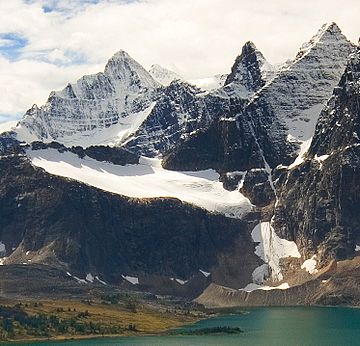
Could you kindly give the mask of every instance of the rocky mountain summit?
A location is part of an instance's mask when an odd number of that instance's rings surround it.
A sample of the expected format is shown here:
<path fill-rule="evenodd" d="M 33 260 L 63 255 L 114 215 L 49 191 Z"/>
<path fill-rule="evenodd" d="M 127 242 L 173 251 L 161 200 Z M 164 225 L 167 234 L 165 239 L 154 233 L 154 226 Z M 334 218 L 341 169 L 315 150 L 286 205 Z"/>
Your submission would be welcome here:
<path fill-rule="evenodd" d="M 244 103 L 236 98 L 232 103 L 229 113 L 217 120 L 217 124 L 212 125 L 208 130 L 203 130 L 179 145 L 164 162 L 166 168 L 187 169 L 193 169 L 193 162 L 200 169 L 199 163 L 205 168 L 211 167 L 225 171 L 247 170 L 251 168 L 266 168 L 267 165 L 273 168 L 280 164 L 290 164 L 294 159 L 300 143 L 311 138 L 319 114 L 340 78 L 345 66 L 347 58 L 354 48 L 353 44 L 347 40 L 336 24 L 324 25 L 320 30 L 308 43 L 304 44 L 294 59 L 283 66 L 267 84 L 259 77 L 260 69 L 256 68 L 254 73 L 260 81 L 258 87 L 263 86 L 248 102 Z M 252 58 L 257 58 L 258 54 L 252 44 L 247 44 L 244 51 L 253 50 Z M 221 139 L 209 146 L 202 146 L 205 137 L 207 142 L 214 138 Z M 217 133 L 213 134 L 213 128 L 217 128 Z M 259 66 L 261 59 L 254 66 Z M 242 54 L 239 59 L 248 55 Z M 186 156 L 186 163 L 182 160 Z M 239 76 L 240 81 L 244 77 Z M 234 68 L 234 73 L 238 70 Z M 234 76 L 229 80 L 234 80 Z M 238 60 L 235 65 L 239 64 Z"/>
<path fill-rule="evenodd" d="M 68 84 L 63 90 L 51 93 L 45 106 L 39 107 L 35 105 L 26 113 L 20 124 L 22 128 L 20 139 L 27 141 L 36 139 L 49 142 L 54 140 L 67 144 L 82 143 L 83 137 L 93 137 L 94 131 L 106 129 L 118 123 L 131 114 L 138 114 L 150 108 L 157 90 L 160 86 L 143 67 L 134 60 L 124 51 L 119 51 L 106 64 L 104 72 L 83 77 L 73 84 Z"/>
<path fill-rule="evenodd" d="M 0 237 L 1 263 L 7 265 L 19 264 L 53 266 L 67 272 L 80 283 L 89 282 L 85 277 L 102 277 L 105 283 L 127 288 L 199 298 L 200 302 L 209 305 L 283 304 L 292 303 L 344 302 L 340 296 L 357 274 L 357 252 L 360 248 L 360 205 L 359 138 L 360 50 L 345 37 L 334 22 L 323 26 L 311 40 L 302 46 L 294 59 L 274 68 L 252 42 L 246 42 L 228 75 L 210 79 L 216 87 L 206 88 L 197 82 L 185 81 L 172 72 L 156 65 L 148 71 L 123 51 L 114 55 L 101 73 L 84 77 L 60 91 L 51 93 L 45 106 L 33 106 L 14 129 L 0 135 Z M 353 304 L 359 295 L 353 287 L 348 291 Z M 339 284 L 345 276 L 349 281 Z"/>
<path fill-rule="evenodd" d="M 268 63 L 263 55 L 256 47 L 253 42 L 248 41 L 243 47 L 241 54 L 237 57 L 229 75 L 227 77 L 224 84 L 224 90 L 231 95 L 239 97 L 248 98 L 263 87 L 274 75 L 277 69 Z"/>
<path fill-rule="evenodd" d="M 360 209 L 359 185 L 360 113 L 360 51 L 358 47 L 355 52 L 350 55 L 347 66 L 338 86 L 334 89 L 334 93 L 321 113 L 316 128 L 315 133 L 308 151 L 304 155 L 304 161 L 281 175 L 278 183 L 279 199 L 276 212 L 275 222 L 280 233 L 296 240 L 303 250 L 309 254 L 319 254 L 319 260 L 326 262 L 329 258 L 344 259 L 353 256 L 358 249 L 357 245 L 360 241 L 359 227 L 360 223 L 359 213 Z"/>

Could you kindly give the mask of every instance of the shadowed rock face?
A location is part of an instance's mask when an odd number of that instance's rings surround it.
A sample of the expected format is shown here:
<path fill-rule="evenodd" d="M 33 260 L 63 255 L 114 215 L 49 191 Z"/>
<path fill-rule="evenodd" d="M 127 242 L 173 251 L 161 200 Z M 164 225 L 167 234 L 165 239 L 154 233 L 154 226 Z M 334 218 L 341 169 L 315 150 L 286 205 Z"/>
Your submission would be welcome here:
<path fill-rule="evenodd" d="M 248 197 L 251 203 L 259 207 L 264 207 L 268 205 L 275 200 L 275 194 L 269 181 L 268 173 L 264 170 L 251 170 L 247 172 L 244 178 L 243 185 L 240 191 L 247 197 Z"/>
<path fill-rule="evenodd" d="M 360 242 L 360 130 L 359 122 L 360 115 L 360 48 L 351 56 L 347 68 L 339 84 L 324 110 L 320 116 L 316 131 L 305 162 L 281 176 L 277 184 L 279 192 L 279 201 L 275 219 L 277 228 L 282 235 L 296 241 L 304 253 L 319 251 L 324 262 L 330 258 L 345 259 L 354 254 L 355 245 Z"/>
<path fill-rule="evenodd" d="M 250 169 L 254 167 L 264 167 L 264 163 L 262 159 L 261 153 L 255 139 L 251 124 L 247 118 L 241 118 L 238 123 L 230 116 L 238 113 L 243 107 L 243 102 L 231 100 L 229 117 L 213 123 L 208 130 L 202 131 L 193 136 L 187 141 L 165 156 L 162 164 L 164 168 L 175 170 L 199 170 L 211 168 L 215 169 L 220 172 L 225 172 Z M 241 129 L 243 136 L 239 136 L 239 129 Z"/>
<path fill-rule="evenodd" d="M 240 288 L 249 281 L 253 270 L 258 264 L 258 259 L 253 253 L 253 247 L 247 222 L 213 214 L 174 199 L 161 198 L 155 199 L 132 199 L 115 195 L 69 180 L 49 175 L 31 165 L 26 157 L 1 157 L 0 167 L 0 239 L 6 246 L 8 259 L 6 263 L 22 263 L 31 258 L 32 263 L 45 263 L 64 268 L 75 273 L 100 273 L 107 281 L 115 283 L 122 281 L 121 274 L 133 276 L 156 275 L 169 278 L 173 277 L 185 280 L 199 273 L 199 269 L 211 272 L 215 281 Z M 29 251 L 30 257 L 24 254 Z"/>
<path fill-rule="evenodd" d="M 78 146 L 74 147 L 68 148 L 63 145 L 56 142 L 47 143 L 39 142 L 32 142 L 28 147 L 34 150 L 37 150 L 50 148 L 58 150 L 60 152 L 65 152 L 69 151 L 76 154 L 81 158 L 87 156 L 94 159 L 98 161 L 106 162 L 110 162 L 116 165 L 137 164 L 139 163 L 139 156 L 128 151 L 122 148 L 105 146 L 91 146 L 84 149 L 84 148 Z M 16 143 L 13 142 L 14 146 L 12 147 L 16 147 Z M 0 142 L 1 144 L 1 137 Z"/>
<path fill-rule="evenodd" d="M 203 91 L 196 87 L 184 82 L 178 81 L 173 81 L 169 86 L 163 89 L 162 93 L 158 98 L 154 107 L 149 115 L 134 134 L 130 137 L 125 146 L 129 150 L 142 155 L 153 157 L 164 154 L 173 149 L 177 144 L 183 142 L 190 135 L 202 129 L 206 129 L 216 119 L 229 110 L 229 102 L 227 98 L 219 97 L 215 95 L 202 95 Z"/>
<path fill-rule="evenodd" d="M 358 147 L 343 153 L 333 155 L 323 163 L 321 169 L 316 161 L 308 161 L 280 178 L 278 182 L 279 200 L 275 215 L 275 227 L 281 236 L 296 241 L 300 248 L 302 253 L 308 255 L 319 251 L 322 256 L 321 260 L 325 261 L 331 258 L 344 259 L 352 255 L 360 235 L 358 231 L 360 226 L 359 212 L 360 206 L 359 188 L 360 181 L 359 176 L 360 170 L 359 159 L 360 151 Z"/>

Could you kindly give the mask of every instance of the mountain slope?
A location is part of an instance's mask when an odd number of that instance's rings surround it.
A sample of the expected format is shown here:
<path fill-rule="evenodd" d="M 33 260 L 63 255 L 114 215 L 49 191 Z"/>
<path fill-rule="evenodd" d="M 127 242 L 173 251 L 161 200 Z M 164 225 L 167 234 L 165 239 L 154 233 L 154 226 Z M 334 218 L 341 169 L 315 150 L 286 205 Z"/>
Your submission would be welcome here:
<path fill-rule="evenodd" d="M 0 264 L 36 263 L 52 265 L 80 278 L 99 275 L 113 284 L 165 294 L 196 295 L 212 282 L 235 289 L 239 293 L 215 288 L 226 301 L 233 296 L 239 301 L 258 299 L 266 302 L 323 301 L 317 296 L 336 270 L 337 261 L 352 258 L 360 248 L 360 162 L 360 99 L 360 51 L 358 47 L 346 64 L 347 56 L 354 48 L 334 23 L 325 26 L 301 49 L 296 58 L 275 71 L 251 42 L 245 45 L 223 87 L 210 92 L 180 80 L 166 80 L 163 86 L 124 52 L 117 53 L 108 63 L 104 73 L 83 78 L 59 92 L 53 92 L 47 104 L 28 113 L 16 129 L 0 136 Z M 356 259 L 348 281 L 331 292 L 347 286 L 356 272 Z M 42 139 L 31 144 L 16 141 L 31 132 L 27 140 Z M 283 294 L 259 291 L 283 289 Z M 299 298 L 290 296 L 292 291 L 303 295 Z M 54 137 L 69 147 L 53 142 Z M 344 276 L 343 266 L 336 279 Z M 212 298 L 214 284 L 208 292 Z M 296 153 L 301 143 L 302 154 Z"/>
<path fill-rule="evenodd" d="M 227 77 L 224 84 L 224 90 L 230 95 L 244 98 L 248 98 L 265 85 L 265 83 L 271 79 L 275 73 L 275 68 L 268 63 L 262 54 L 250 40 L 243 46 L 241 54 L 237 57 L 229 75 Z"/>
<path fill-rule="evenodd" d="M 288 238 L 296 241 L 304 253 L 311 255 L 315 254 L 320 262 L 326 262 L 330 258 L 343 259 L 353 256 L 355 250 L 360 242 L 360 221 L 359 217 L 360 203 L 360 79 L 360 49 L 350 56 L 346 70 L 332 96 L 320 116 L 312 142 L 304 162 L 294 167 L 280 176 L 278 184 L 279 199 L 276 211 L 275 224 L 280 233 Z"/>
<path fill-rule="evenodd" d="M 183 80 L 183 78 L 176 73 L 161 66 L 157 64 L 153 65 L 152 65 L 149 71 L 150 74 L 153 78 L 155 80 L 164 86 L 166 86 L 170 85 L 172 81 L 177 80 Z"/>
<path fill-rule="evenodd" d="M 151 112 L 135 133 L 129 139 L 125 145 L 126 148 L 139 154 L 151 157 L 160 156 L 172 149 L 179 143 L 186 139 L 189 135 L 206 128 L 216 119 L 228 109 L 228 99 L 214 95 L 204 95 L 200 89 L 185 82 L 175 81 L 165 88 Z"/>
<path fill-rule="evenodd" d="M 38 140 L 47 142 L 56 141 L 68 146 L 77 145 L 84 147 L 95 145 L 106 145 L 119 146 L 123 145 L 139 154 L 152 157 L 163 155 L 192 134 L 207 127 L 221 115 L 226 114 L 229 108 L 228 94 L 234 85 L 238 88 L 249 88 L 246 97 L 253 93 L 251 89 L 257 89 L 262 85 L 250 86 L 252 80 L 256 81 L 254 60 L 261 71 L 264 65 L 268 66 L 260 52 L 254 48 L 251 43 L 244 47 L 244 55 L 236 64 L 242 64 L 241 71 L 236 72 L 244 76 L 243 81 L 236 80 L 225 87 L 227 91 L 204 92 L 204 82 L 209 88 L 209 83 L 220 90 L 226 76 L 217 76 L 206 80 L 185 82 L 173 72 L 155 64 L 148 72 L 122 50 L 114 55 L 107 64 L 103 73 L 84 77 L 60 91 L 51 93 L 46 105 L 39 107 L 34 105 L 24 116 L 16 130 L 19 139 L 29 143 Z M 191 83 L 200 84 L 200 88 Z"/>
<path fill-rule="evenodd" d="M 103 136 L 103 131 L 107 135 L 105 130 L 114 125 L 125 124 L 129 123 L 128 119 L 129 115 L 132 122 L 136 122 L 138 118 L 143 119 L 143 112 L 149 110 L 156 96 L 156 91 L 160 86 L 141 65 L 134 60 L 124 51 L 119 51 L 108 62 L 103 73 L 81 77 L 75 84 L 68 84 L 63 90 L 51 93 L 46 104 L 40 108 L 35 105 L 25 114 L 23 119 L 20 123 L 19 137 L 25 141 L 40 140 L 47 142 L 54 140 L 68 145 L 82 145 L 85 141 L 85 146 L 92 138 L 96 143 L 96 135 Z M 121 131 L 121 126 L 116 130 Z"/>
<path fill-rule="evenodd" d="M 252 271 L 257 265 L 258 259 L 252 254 L 253 246 L 250 240 L 246 222 L 207 212 L 173 198 L 143 199 L 130 198 L 103 191 L 75 181 L 54 176 L 34 167 L 25 156 L 2 156 L 0 160 L 1 177 L 0 192 L 0 238 L 6 252 L 5 264 L 16 263 L 43 263 L 59 267 L 79 277 L 85 277 L 86 273 L 103 277 L 105 281 L 117 284 L 127 281 L 126 277 L 138 277 L 140 287 L 151 282 L 154 290 L 175 286 L 179 288 L 188 287 L 180 282 L 192 279 L 208 284 L 200 270 L 211 274 L 213 280 L 222 284 L 240 286 L 246 284 Z M 173 283 L 171 278 L 176 278 L 181 281 Z M 246 257 L 238 255 L 247 253 Z M 231 271 L 237 275 L 230 275 Z"/>
<path fill-rule="evenodd" d="M 220 162 L 210 162 L 206 158 L 217 156 L 211 152 L 215 146 L 202 146 L 202 138 L 206 136 L 206 131 L 195 135 L 186 142 L 178 146 L 165 160 L 164 166 L 168 168 L 191 169 L 195 162 L 198 168 L 208 167 L 219 168 L 223 171 L 249 170 L 249 160 L 253 168 L 268 167 L 273 168 L 280 164 L 289 164 L 294 160 L 299 143 L 303 140 L 309 139 L 312 135 L 317 118 L 320 111 L 330 96 L 333 89 L 338 82 L 345 67 L 347 57 L 354 48 L 353 44 L 346 39 L 335 23 L 322 27 L 318 34 L 302 47 L 294 60 L 283 66 L 269 82 L 261 88 L 247 104 L 241 106 L 241 101 L 233 101 L 234 106 L 229 114 L 219 119 L 219 125 L 213 125 L 222 130 L 215 137 L 220 138 L 223 153 L 218 155 Z M 223 135 L 234 131 L 238 133 L 233 135 L 231 141 Z M 187 156 L 187 162 L 182 162 L 181 158 Z M 203 162 L 203 166 L 199 166 L 198 162 Z M 249 152 L 246 148 L 253 148 Z"/>

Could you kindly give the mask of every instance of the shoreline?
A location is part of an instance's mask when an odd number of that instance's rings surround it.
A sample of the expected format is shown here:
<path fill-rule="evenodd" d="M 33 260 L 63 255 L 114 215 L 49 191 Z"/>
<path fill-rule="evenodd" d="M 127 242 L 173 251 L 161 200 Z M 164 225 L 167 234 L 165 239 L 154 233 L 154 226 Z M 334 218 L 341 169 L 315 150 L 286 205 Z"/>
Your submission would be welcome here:
<path fill-rule="evenodd" d="M 170 331 L 183 328 L 194 324 L 198 322 L 212 318 L 217 316 L 211 316 L 207 317 L 194 319 L 194 321 L 184 323 L 176 327 L 171 328 L 157 332 L 150 332 L 150 333 L 138 331 L 140 332 L 117 334 L 107 334 L 101 335 L 97 334 L 81 335 L 70 335 L 72 336 L 61 335 L 52 337 L 42 338 L 38 338 L 36 337 L 32 338 L 16 339 L 12 339 L 0 341 L 0 345 L 6 345 L 10 343 L 14 345 L 25 343 L 31 344 L 40 343 L 45 343 L 49 341 L 53 343 L 68 342 L 68 341 L 95 340 L 122 338 L 141 337 L 150 337 L 163 336 L 167 335 Z"/>
<path fill-rule="evenodd" d="M 148 337 L 163 336 L 167 335 L 170 331 L 185 327 L 185 326 L 194 324 L 202 320 L 206 320 L 209 318 L 202 318 L 204 319 L 199 319 L 193 322 L 186 323 L 180 326 L 175 328 L 171 328 L 165 331 L 156 332 L 150 333 L 140 333 L 142 332 L 131 334 L 108 334 L 100 335 L 96 334 L 86 335 L 76 335 L 67 337 L 65 336 L 58 336 L 47 338 L 34 338 L 18 339 L 14 340 L 10 339 L 5 341 L 0 341 L 0 346 L 6 344 L 10 343 L 14 345 L 21 344 L 25 342 L 30 344 L 37 343 L 44 343 L 48 341 L 57 343 L 70 341 L 85 340 L 109 339 L 120 338 L 143 337 Z"/>
<path fill-rule="evenodd" d="M 249 310 L 267 308 L 265 309 L 292 308 L 316 308 L 327 309 L 331 308 L 350 309 L 359 309 L 359 306 L 341 306 L 319 305 L 306 305 L 284 306 L 278 305 L 280 306 L 264 306 L 242 307 L 234 308 L 233 312 L 231 308 L 224 308 L 228 311 L 221 311 L 223 308 L 212 309 L 213 313 L 209 314 L 207 317 L 194 319 L 194 321 L 185 322 L 179 326 L 156 332 L 152 332 L 148 333 L 139 331 L 139 332 L 116 334 L 108 334 L 100 335 L 96 334 L 82 335 L 62 335 L 45 338 L 41 338 L 33 337 L 35 338 L 15 339 L 17 340 L 12 339 L 0 341 L 0 345 L 12 344 L 15 345 L 26 343 L 31 344 L 39 343 L 44 344 L 49 341 L 54 344 L 63 342 L 87 340 L 97 340 L 108 339 L 125 338 L 140 337 L 138 338 L 147 337 L 171 336 L 170 332 L 179 329 L 196 324 L 201 321 L 208 320 L 221 316 L 232 315 L 246 315 Z"/>

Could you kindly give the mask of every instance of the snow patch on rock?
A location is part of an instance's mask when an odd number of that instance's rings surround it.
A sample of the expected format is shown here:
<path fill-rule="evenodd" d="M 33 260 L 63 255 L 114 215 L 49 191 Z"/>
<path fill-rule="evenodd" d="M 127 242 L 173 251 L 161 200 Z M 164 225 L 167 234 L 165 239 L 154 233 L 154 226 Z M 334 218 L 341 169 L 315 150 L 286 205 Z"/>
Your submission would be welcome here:
<path fill-rule="evenodd" d="M 300 149 L 298 155 L 294 161 L 288 168 L 289 169 L 295 168 L 297 166 L 303 163 L 305 159 L 305 155 L 310 147 L 312 139 L 312 137 L 307 140 L 302 142 L 300 146 Z"/>
<path fill-rule="evenodd" d="M 204 271 L 200 269 L 199 270 L 205 277 L 209 277 L 211 274 L 211 273 Z"/>
<path fill-rule="evenodd" d="M 313 274 L 317 273 L 318 270 L 316 268 L 317 263 L 316 259 L 316 255 L 314 255 L 309 259 L 305 260 L 303 264 L 301 265 L 301 269 L 305 269 L 308 273 Z"/>
<path fill-rule="evenodd" d="M 284 290 L 290 288 L 289 284 L 287 283 L 283 283 L 277 286 L 262 286 L 254 283 L 250 283 L 245 287 L 241 289 L 238 290 L 242 291 L 251 292 L 257 290 L 267 290 L 265 291 L 280 289 L 280 290 Z"/>
<path fill-rule="evenodd" d="M 104 285 L 107 285 L 107 283 L 99 278 L 98 276 L 95 276 L 95 279 L 99 282 Z"/>
<path fill-rule="evenodd" d="M 175 279 L 175 281 L 181 285 L 185 285 L 188 281 L 188 280 Z"/>
<path fill-rule="evenodd" d="M 315 155 L 314 158 L 320 165 L 320 169 L 321 169 L 324 161 L 327 160 L 330 155 L 324 154 L 326 155 L 320 155 L 322 156 Z"/>
<path fill-rule="evenodd" d="M 198 87 L 203 90 L 208 91 L 216 90 L 217 89 L 221 88 L 224 84 L 227 77 L 227 75 L 225 74 L 221 74 L 210 77 L 208 77 L 197 79 L 193 79 L 186 81 L 189 83 Z"/>
<path fill-rule="evenodd" d="M 123 279 L 129 282 L 134 285 L 138 285 L 139 283 L 139 279 L 136 277 L 129 276 L 125 275 L 121 275 Z"/>
<path fill-rule="evenodd" d="M 86 278 L 86 281 L 93 283 L 94 281 L 94 276 L 90 273 L 87 274 L 85 280 Z"/>

